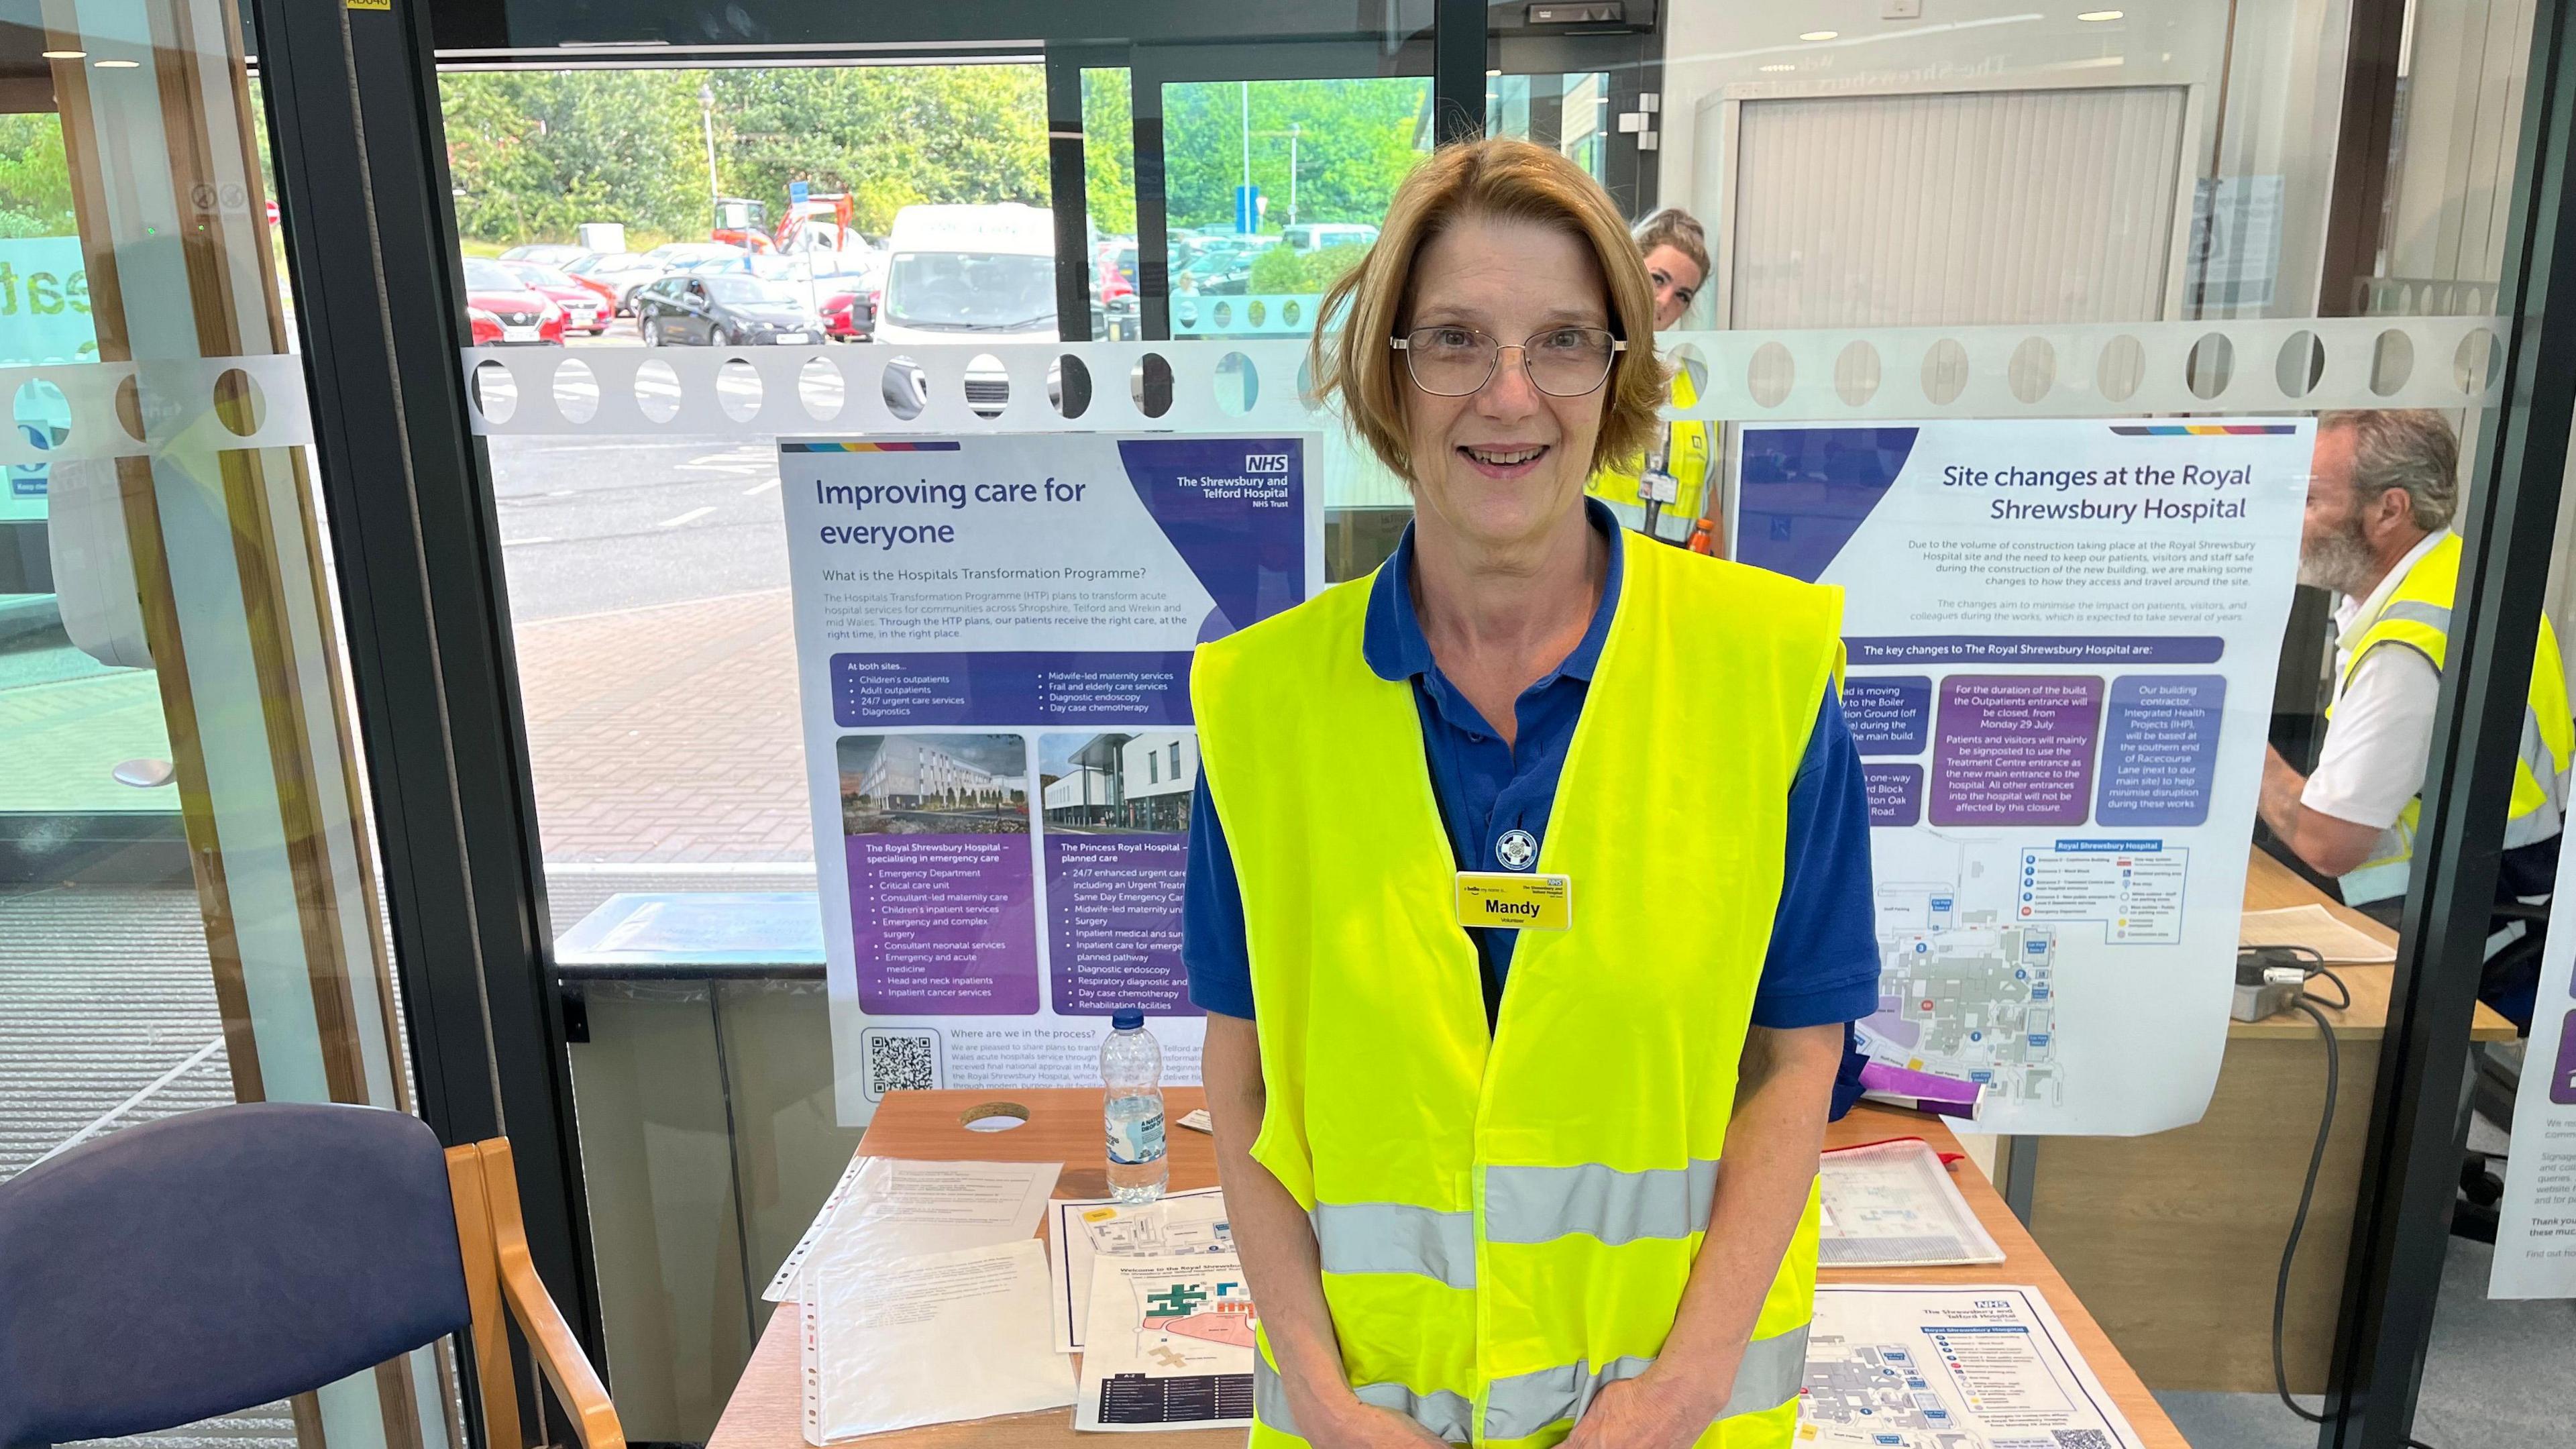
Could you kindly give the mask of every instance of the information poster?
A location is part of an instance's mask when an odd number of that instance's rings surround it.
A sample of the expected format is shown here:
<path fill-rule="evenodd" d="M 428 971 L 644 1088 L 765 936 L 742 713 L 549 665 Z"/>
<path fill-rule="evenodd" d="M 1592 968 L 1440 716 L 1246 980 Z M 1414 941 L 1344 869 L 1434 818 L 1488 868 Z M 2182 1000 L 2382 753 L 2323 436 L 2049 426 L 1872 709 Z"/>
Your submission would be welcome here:
<path fill-rule="evenodd" d="M 1741 438 L 1739 555 L 1744 561 L 1845 589 L 1846 713 L 1863 760 L 1871 819 L 1882 979 L 1879 1011 L 1860 1026 L 1866 1051 L 1884 1067 L 1979 1085 L 1981 1131 L 2133 1135 L 2189 1124 L 2205 1109 L 2225 1043 L 2244 876 L 2280 641 L 2291 596 L 2312 441 L 2311 422 L 1941 421 L 1864 429 L 1747 428 Z"/>
<path fill-rule="evenodd" d="M 2535 1004 L 2517 1094 L 2489 1290 L 2494 1299 L 2576 1298 L 2576 931 L 2553 920 L 2545 942 Z M 2564 900 L 2576 877 L 2576 851 L 2563 852 L 2554 899 Z"/>
<path fill-rule="evenodd" d="M 1202 1030 L 1179 958 L 1180 912 L 1197 750 L 1187 687 L 1192 648 L 1301 602 L 1321 580 L 1321 517 L 1305 481 L 1313 439 L 1041 434 L 895 440 L 782 440 L 781 470 L 842 1122 L 863 1124 L 888 1090 L 1097 1084 L 1097 1046 L 1111 1011 L 1142 1008 L 1164 1050 L 1166 1083 L 1195 1083 Z"/>

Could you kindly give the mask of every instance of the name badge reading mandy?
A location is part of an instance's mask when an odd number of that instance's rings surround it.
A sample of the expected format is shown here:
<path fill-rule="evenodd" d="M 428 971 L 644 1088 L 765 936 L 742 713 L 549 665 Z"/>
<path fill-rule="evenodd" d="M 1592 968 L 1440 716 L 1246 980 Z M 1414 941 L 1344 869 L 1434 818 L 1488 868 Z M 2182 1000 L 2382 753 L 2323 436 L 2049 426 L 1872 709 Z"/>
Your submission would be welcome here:
<path fill-rule="evenodd" d="M 1571 924 L 1571 885 L 1570 876 L 1495 872 L 1460 872 L 1456 875 L 1457 911 L 1461 926 L 1553 930 L 1567 930 Z"/>

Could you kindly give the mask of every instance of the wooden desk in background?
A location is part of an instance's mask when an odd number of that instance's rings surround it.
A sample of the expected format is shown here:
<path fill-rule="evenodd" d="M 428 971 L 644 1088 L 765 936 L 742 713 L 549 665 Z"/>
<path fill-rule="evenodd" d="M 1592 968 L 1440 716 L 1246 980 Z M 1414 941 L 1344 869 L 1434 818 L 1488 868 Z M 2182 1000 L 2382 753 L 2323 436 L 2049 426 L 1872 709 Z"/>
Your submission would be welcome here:
<path fill-rule="evenodd" d="M 2303 1013 L 2285 1012 L 2255 1023 L 2231 1022 L 2220 1077 L 2204 1117 L 2192 1126 L 2138 1138 L 2039 1138 L 2031 1205 L 2031 1230 L 2145 1382 L 2158 1389 L 2269 1392 L 2273 1389 L 2269 1334 L 2278 1265 L 2323 1107 L 2326 1059 L 2315 1023 Z M 2340 1047 L 2340 1088 L 2334 1124 L 2293 1274 L 2284 1325 L 2285 1357 L 2293 1390 L 2320 1393 L 2334 1334 L 2379 1053 L 2389 1013 L 2393 966 L 2333 967 L 2352 993 L 2349 1009 L 2325 1008 Z M 2394 931 L 2328 897 L 2260 849 L 2252 850 L 2243 909 L 2252 911 L 2318 904 L 2374 939 L 2394 945 Z M 2481 1003 L 2471 1033 L 2477 1041 L 2512 1040 L 2512 1024 Z"/>
<path fill-rule="evenodd" d="M 1001 1094 L 954 1091 L 889 1095 L 860 1145 L 865 1154 L 926 1160 L 1062 1161 L 1068 1164 L 1059 1196 L 1104 1196 L 1105 1183 L 1098 1167 L 1100 1094 L 1094 1090 L 1060 1089 Z M 2076 1346 L 2149 1449 L 2188 1449 L 2186 1442 L 1984 1177 L 1965 1163 L 1956 1175 L 1959 1187 L 2009 1259 L 1997 1266 L 1903 1270 L 1826 1270 L 1823 1282 L 1915 1282 L 1932 1285 L 2023 1284 L 2037 1286 L 2064 1323 Z M 798 1353 L 793 1315 L 774 1313 L 705 1449 L 799 1449 L 803 1445 Z M 904 1430 L 856 1441 L 896 1449 L 1053 1449 L 1107 1441 L 1074 1432 L 1070 1408 L 1048 1412 Z M 1924 1136 L 1940 1151 L 1956 1151 L 1956 1140 L 1937 1120 L 1864 1104 L 1832 1128 L 1828 1143 L 1837 1147 L 1903 1136 Z M 1172 1189 L 1215 1185 L 1213 1142 L 1203 1134 L 1175 1129 L 1170 1135 Z M 997 1134 L 967 1130 L 960 1119 L 969 1108 L 998 1099 L 1026 1107 L 1028 1125 Z M 1244 1429 L 1160 1432 L 1152 1443 L 1177 1449 L 1241 1449 Z M 1166 1091 L 1167 1114 L 1175 1119 L 1204 1102 L 1194 1087 Z"/>

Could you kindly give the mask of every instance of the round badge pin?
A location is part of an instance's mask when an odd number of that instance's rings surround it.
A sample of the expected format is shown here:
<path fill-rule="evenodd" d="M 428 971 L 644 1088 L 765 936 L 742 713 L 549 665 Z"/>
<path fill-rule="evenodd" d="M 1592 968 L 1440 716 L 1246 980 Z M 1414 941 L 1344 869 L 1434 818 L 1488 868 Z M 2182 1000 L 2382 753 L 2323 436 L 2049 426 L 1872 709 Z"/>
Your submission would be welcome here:
<path fill-rule="evenodd" d="M 1496 842 L 1495 850 L 1499 862 L 1511 870 L 1523 870 L 1531 867 L 1538 852 L 1538 841 L 1529 831 L 1514 829 L 1504 833 Z"/>

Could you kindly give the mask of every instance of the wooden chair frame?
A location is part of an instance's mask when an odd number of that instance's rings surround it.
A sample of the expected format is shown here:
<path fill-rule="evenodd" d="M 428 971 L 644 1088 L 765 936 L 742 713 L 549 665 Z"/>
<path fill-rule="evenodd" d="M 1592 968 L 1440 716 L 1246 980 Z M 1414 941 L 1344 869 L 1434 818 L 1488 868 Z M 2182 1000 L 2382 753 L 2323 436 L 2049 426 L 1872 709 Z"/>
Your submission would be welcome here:
<path fill-rule="evenodd" d="M 471 1311 L 471 1343 L 488 1449 L 522 1449 L 518 1403 L 508 1327 L 515 1319 L 546 1379 L 572 1414 L 581 1449 L 624 1449 L 626 1442 L 615 1408 L 576 1336 L 535 1271 L 527 1246 L 510 1145 L 505 1137 L 446 1149 L 446 1156 Z"/>

